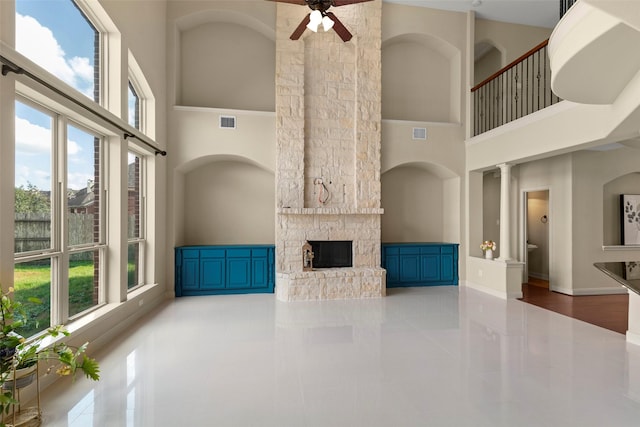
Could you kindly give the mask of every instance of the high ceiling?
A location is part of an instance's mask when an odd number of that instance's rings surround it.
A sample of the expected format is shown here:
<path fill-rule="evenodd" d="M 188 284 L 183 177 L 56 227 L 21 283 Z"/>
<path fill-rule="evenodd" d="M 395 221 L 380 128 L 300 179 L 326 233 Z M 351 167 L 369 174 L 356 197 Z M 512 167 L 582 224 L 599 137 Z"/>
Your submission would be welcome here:
<path fill-rule="evenodd" d="M 555 27 L 559 19 L 559 7 L 560 0 L 383 0 L 384 2 L 439 9 L 463 12 L 474 10 L 478 18 L 550 28 Z"/>

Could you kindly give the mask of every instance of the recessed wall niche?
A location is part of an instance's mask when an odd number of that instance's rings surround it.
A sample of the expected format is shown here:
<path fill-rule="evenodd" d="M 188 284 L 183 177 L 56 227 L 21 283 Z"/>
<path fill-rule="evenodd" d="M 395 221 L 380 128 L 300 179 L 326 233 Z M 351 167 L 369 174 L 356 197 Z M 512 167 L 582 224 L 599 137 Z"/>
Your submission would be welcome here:
<path fill-rule="evenodd" d="M 455 112 L 460 103 L 456 100 L 459 96 L 459 51 L 442 41 L 426 35 L 408 34 L 388 40 L 382 45 L 382 119 L 437 122 L 457 122 L 458 118 Z"/>
<path fill-rule="evenodd" d="M 621 218 L 620 203 L 620 194 L 640 194 L 640 171 L 623 175 L 607 183 L 603 187 L 603 245 L 610 246 L 622 245 L 621 236 L 621 227 L 620 222 Z"/>
<path fill-rule="evenodd" d="M 177 98 L 180 105 L 259 111 L 275 111 L 275 41 L 270 39 L 263 34 L 246 26 L 228 22 L 208 22 L 180 32 L 180 67 Z"/>
<path fill-rule="evenodd" d="M 274 173 L 247 162 L 231 160 L 218 160 L 203 164 L 185 174 L 184 181 L 183 232 L 185 245 L 229 244 L 274 244 L 275 202 Z"/>

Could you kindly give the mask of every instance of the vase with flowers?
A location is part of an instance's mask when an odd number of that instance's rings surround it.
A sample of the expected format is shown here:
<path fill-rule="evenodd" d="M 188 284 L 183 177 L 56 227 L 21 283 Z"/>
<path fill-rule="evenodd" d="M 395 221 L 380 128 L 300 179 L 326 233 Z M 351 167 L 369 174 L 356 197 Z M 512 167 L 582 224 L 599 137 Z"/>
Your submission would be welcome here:
<path fill-rule="evenodd" d="M 486 259 L 493 259 L 493 251 L 495 251 L 497 247 L 497 245 L 494 241 L 490 240 L 485 240 L 480 246 L 484 253 Z"/>

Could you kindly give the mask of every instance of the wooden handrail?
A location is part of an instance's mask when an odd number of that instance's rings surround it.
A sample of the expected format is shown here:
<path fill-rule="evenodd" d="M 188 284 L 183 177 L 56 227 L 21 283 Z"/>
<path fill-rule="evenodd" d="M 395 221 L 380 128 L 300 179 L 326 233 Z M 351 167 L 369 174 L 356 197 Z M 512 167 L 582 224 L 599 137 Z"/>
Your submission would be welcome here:
<path fill-rule="evenodd" d="M 547 39 L 527 52 L 516 59 L 506 66 L 496 72 L 472 88 L 470 92 L 474 92 L 494 79 L 503 73 L 507 71 L 515 66 L 527 58 L 540 50 L 548 45 L 549 39 Z"/>

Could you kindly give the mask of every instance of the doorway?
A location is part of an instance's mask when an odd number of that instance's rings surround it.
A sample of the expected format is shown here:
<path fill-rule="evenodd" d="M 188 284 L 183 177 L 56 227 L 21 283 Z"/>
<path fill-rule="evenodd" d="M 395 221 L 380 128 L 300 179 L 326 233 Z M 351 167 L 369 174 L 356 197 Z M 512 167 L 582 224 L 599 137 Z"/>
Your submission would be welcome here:
<path fill-rule="evenodd" d="M 524 240 L 525 244 L 523 248 L 525 264 L 524 270 L 525 274 L 524 281 L 536 286 L 550 288 L 550 230 L 549 225 L 550 221 L 549 208 L 549 189 L 541 189 L 543 190 L 529 191 L 525 192 L 524 197 Z"/>

